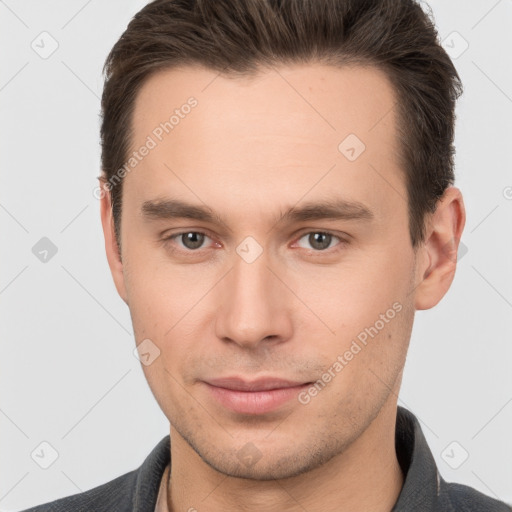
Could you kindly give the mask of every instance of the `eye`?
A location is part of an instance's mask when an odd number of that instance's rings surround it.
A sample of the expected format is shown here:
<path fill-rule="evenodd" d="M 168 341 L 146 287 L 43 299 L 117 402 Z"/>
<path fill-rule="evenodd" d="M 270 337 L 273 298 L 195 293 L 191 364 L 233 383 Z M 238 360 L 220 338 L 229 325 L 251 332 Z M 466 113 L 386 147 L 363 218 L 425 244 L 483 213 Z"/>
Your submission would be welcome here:
<path fill-rule="evenodd" d="M 343 243 L 344 241 L 339 237 L 331 233 L 322 231 L 312 232 L 304 234 L 299 240 L 298 242 L 300 247 L 302 247 L 309 250 L 311 246 L 315 252 L 324 251 L 331 248 L 331 243 L 336 239 Z M 300 244 L 300 240 L 306 239 L 307 243 L 310 244 L 310 247 L 305 247 Z"/>
<path fill-rule="evenodd" d="M 305 234 L 300 237 L 296 243 L 300 247 L 311 250 L 315 252 L 326 252 L 337 245 L 344 245 L 346 242 L 340 237 L 329 232 L 323 231 L 314 231 Z M 199 231 L 187 231 L 176 233 L 164 238 L 165 245 L 172 245 L 171 249 L 177 249 L 186 252 L 197 252 L 204 247 L 206 239 L 213 241 L 206 233 Z M 303 245 L 302 240 L 305 240 L 309 247 Z M 338 244 L 334 242 L 338 240 Z"/>
<path fill-rule="evenodd" d="M 205 233 L 197 231 L 190 231 L 188 232 L 183 232 L 175 234 L 170 236 L 165 239 L 166 243 L 174 241 L 175 239 L 181 242 L 181 248 L 186 250 L 193 251 L 200 249 L 206 239 L 210 239 Z"/>

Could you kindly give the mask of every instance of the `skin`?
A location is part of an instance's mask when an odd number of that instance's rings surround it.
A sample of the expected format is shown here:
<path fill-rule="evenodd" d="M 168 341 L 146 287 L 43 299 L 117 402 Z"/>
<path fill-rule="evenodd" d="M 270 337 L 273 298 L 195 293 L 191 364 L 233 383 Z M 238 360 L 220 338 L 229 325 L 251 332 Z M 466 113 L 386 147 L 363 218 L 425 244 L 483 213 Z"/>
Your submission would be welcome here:
<path fill-rule="evenodd" d="M 393 447 L 397 402 L 415 311 L 434 307 L 449 289 L 455 273 L 457 247 L 465 222 L 463 199 L 457 187 L 447 189 L 434 214 L 426 217 L 426 241 L 414 251 L 410 241 L 404 175 L 398 164 L 394 89 L 379 69 L 358 66 L 338 68 L 309 64 L 262 70 L 255 79 L 231 79 L 201 67 L 183 67 L 156 73 L 142 86 L 135 104 L 133 149 L 140 147 L 156 127 L 193 95 L 199 103 L 124 179 L 121 233 L 122 261 L 114 235 L 109 193 L 101 199 L 101 215 L 108 261 L 118 293 L 129 306 L 137 344 L 148 338 L 160 349 L 160 356 L 143 369 L 152 391 L 170 423 L 172 468 L 168 501 L 169 510 L 227 510 L 390 511 L 397 499 L 404 481 Z M 236 375 L 251 380 L 264 375 L 315 383 L 351 345 L 361 331 L 373 325 L 396 302 L 403 307 L 306 405 L 293 399 L 271 413 L 249 416 L 228 410 L 213 398 L 203 380 Z M 361 203 L 374 213 L 372 219 L 324 219 L 291 223 L 275 222 L 287 209 L 308 202 L 335 198 Z M 214 210 L 225 222 L 213 223 L 183 218 L 149 220 L 140 213 L 144 201 L 172 197 Z M 364 142 L 366 150 L 352 163 L 337 148 L 351 132 Z M 260 256 L 249 264 L 235 250 L 248 235 L 255 239 L 263 251 Z M 193 249 L 182 236 L 164 243 L 163 237 L 186 231 L 207 233 L 201 248 Z M 251 442 L 260 458 L 254 465 L 244 464 L 236 454 Z M 328 231 L 334 235 L 327 249 L 320 250 L 308 234 Z"/>

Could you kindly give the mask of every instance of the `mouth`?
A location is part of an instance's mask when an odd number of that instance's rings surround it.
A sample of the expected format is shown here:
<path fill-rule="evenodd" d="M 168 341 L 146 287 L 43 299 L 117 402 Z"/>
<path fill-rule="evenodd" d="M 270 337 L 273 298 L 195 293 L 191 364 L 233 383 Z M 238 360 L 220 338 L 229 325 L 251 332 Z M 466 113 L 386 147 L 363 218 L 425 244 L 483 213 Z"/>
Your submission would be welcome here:
<path fill-rule="evenodd" d="M 203 381 L 211 397 L 221 406 L 239 414 L 260 415 L 277 410 L 298 396 L 301 391 L 310 386 L 313 382 L 293 381 L 271 377 L 250 381 L 237 377 L 228 377 Z"/>

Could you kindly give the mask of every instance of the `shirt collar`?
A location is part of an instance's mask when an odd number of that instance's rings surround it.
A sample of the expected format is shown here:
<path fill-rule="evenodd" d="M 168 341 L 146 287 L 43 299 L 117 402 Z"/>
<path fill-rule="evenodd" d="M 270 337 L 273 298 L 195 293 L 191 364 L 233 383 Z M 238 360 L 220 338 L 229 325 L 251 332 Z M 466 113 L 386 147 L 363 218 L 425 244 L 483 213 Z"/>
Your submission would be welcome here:
<path fill-rule="evenodd" d="M 403 486 L 398 498 L 391 512 L 404 512 L 412 510 L 421 510 L 427 512 L 437 510 L 442 480 L 432 454 L 417 418 L 408 410 L 398 405 L 395 435 L 395 446 L 397 457 L 405 477 Z"/>

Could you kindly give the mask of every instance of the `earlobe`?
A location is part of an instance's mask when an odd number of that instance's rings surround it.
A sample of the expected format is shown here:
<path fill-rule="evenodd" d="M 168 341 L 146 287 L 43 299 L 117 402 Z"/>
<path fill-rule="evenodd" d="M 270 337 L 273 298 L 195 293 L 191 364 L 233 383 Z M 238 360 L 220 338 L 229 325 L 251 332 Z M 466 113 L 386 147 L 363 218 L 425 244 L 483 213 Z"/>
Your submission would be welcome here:
<path fill-rule="evenodd" d="M 423 257 L 418 268 L 418 276 L 419 282 L 415 290 L 415 309 L 420 310 L 430 309 L 435 306 L 447 292 L 454 278 L 457 262 L 457 255 L 460 239 L 464 228 L 466 216 L 462 195 L 459 189 L 450 186 L 439 201 L 436 210 L 430 217 L 428 221 L 428 227 L 424 245 L 421 249 Z"/>
<path fill-rule="evenodd" d="M 100 186 L 102 191 L 100 201 L 100 211 L 105 243 L 105 247 L 107 259 L 116 288 L 123 301 L 128 304 L 124 278 L 123 265 L 119 248 L 115 235 L 114 222 L 112 211 L 110 191 L 104 182 L 100 181 Z"/>

